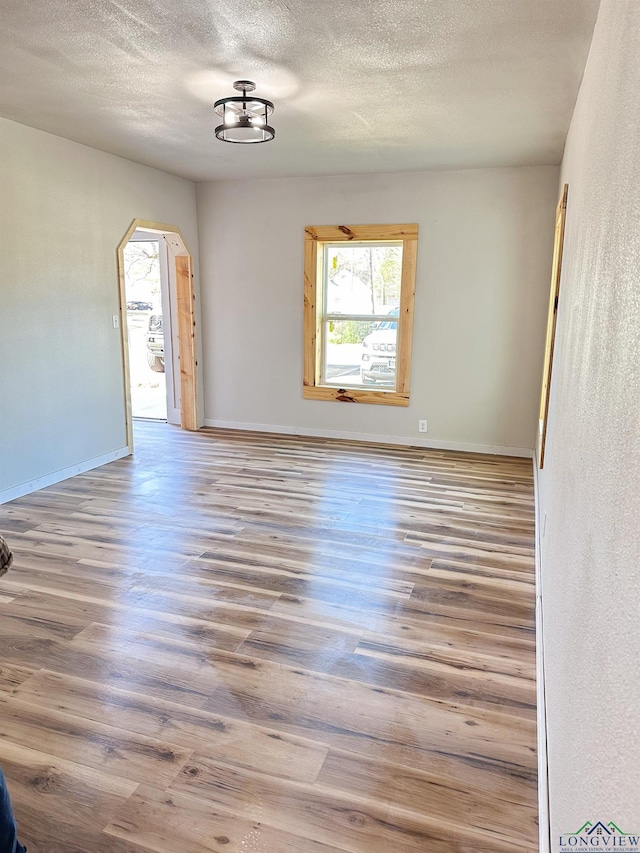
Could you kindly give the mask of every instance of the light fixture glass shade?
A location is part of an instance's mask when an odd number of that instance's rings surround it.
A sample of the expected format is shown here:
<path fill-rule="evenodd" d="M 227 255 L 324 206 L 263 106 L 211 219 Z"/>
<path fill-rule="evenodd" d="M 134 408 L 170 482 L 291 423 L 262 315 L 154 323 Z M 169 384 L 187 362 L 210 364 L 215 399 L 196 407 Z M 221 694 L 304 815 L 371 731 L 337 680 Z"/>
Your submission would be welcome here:
<path fill-rule="evenodd" d="M 255 85 L 250 81 L 243 80 L 234 82 L 234 88 L 243 94 L 221 99 L 215 102 L 214 110 L 222 119 L 222 123 L 215 130 L 216 137 L 222 141 L 243 144 L 250 144 L 271 141 L 275 136 L 275 129 L 268 124 L 269 116 L 275 111 L 272 102 L 247 94 L 255 90 Z"/>

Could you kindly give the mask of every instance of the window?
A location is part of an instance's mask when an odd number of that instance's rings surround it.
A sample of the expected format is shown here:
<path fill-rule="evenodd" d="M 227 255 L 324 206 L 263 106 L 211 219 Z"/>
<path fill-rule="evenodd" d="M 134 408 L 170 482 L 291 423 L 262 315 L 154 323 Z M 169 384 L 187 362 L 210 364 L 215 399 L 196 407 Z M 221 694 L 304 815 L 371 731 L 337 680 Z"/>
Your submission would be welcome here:
<path fill-rule="evenodd" d="M 407 406 L 409 402 L 409 379 L 418 225 L 310 226 L 305 229 L 305 279 L 303 396 L 308 399 Z"/>

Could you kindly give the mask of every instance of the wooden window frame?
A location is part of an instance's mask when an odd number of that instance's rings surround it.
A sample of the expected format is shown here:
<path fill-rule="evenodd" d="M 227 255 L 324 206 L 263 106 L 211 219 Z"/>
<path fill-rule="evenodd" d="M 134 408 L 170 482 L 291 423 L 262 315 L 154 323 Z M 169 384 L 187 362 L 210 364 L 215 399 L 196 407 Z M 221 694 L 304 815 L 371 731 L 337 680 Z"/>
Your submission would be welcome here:
<path fill-rule="evenodd" d="M 555 231 L 550 294 L 544 362 L 540 410 L 539 416 L 538 453 L 538 466 L 541 470 L 544 466 L 552 373 L 561 275 L 568 191 L 568 184 L 564 184 L 561 197 L 556 208 Z"/>
<path fill-rule="evenodd" d="M 305 228 L 304 259 L 304 280 L 303 399 L 404 406 L 409 406 L 409 389 L 417 251 L 418 224 L 395 224 L 391 225 L 343 225 L 309 226 Z M 340 388 L 320 384 L 322 339 L 321 322 L 324 244 L 340 242 L 389 242 L 403 242 L 401 277 L 401 287 L 396 350 L 396 389 L 387 391 L 355 388 Z"/>

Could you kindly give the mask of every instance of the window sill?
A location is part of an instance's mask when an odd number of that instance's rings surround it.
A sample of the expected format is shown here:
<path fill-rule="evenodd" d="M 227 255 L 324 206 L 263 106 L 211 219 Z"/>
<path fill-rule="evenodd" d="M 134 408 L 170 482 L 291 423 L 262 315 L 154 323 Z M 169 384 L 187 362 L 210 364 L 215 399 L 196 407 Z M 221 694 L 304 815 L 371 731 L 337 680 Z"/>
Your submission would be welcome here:
<path fill-rule="evenodd" d="M 360 390 L 351 388 L 343 389 L 327 386 L 303 386 L 303 399 L 331 401 L 347 403 L 357 403 L 376 404 L 405 407 L 409 406 L 409 394 L 395 391 Z"/>

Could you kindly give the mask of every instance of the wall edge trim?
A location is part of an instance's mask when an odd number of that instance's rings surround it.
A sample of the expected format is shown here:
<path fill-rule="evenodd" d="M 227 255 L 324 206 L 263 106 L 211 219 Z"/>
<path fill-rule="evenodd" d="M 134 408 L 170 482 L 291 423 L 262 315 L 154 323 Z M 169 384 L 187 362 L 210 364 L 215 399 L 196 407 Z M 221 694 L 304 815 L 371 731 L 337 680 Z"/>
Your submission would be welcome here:
<path fill-rule="evenodd" d="M 541 534 L 539 482 L 539 470 L 536 457 L 534 453 L 533 462 L 534 484 L 535 568 L 536 606 L 535 610 L 536 626 L 536 705 L 537 739 L 539 843 L 539 853 L 550 853 L 551 845 L 548 762 L 547 719 L 545 679 L 543 631 L 543 608 L 541 566 Z"/>
<path fill-rule="evenodd" d="M 126 446 L 85 461 L 56 471 L 39 478 L 22 483 L 0 492 L 0 505 L 16 499 L 85 472 L 97 468 L 131 454 L 130 448 Z"/>
<path fill-rule="evenodd" d="M 368 433 L 313 428 L 231 421 L 230 420 L 204 418 L 204 427 L 261 432 L 311 437 L 328 438 L 418 447 L 429 449 L 447 450 L 529 458 L 533 457 L 533 449 L 498 445 L 490 445 L 433 439 L 427 439 L 409 436 Z"/>

